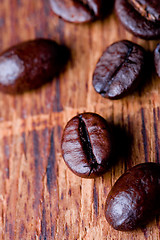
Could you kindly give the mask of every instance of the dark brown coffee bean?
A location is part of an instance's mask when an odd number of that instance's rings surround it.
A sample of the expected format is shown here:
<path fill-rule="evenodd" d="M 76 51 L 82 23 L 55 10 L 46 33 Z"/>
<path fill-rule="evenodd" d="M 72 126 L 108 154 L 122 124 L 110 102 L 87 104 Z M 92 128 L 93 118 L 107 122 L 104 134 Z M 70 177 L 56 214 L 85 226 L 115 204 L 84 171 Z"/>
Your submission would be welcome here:
<path fill-rule="evenodd" d="M 52 78 L 60 72 L 63 68 L 68 56 L 67 48 L 62 47 L 53 41 L 44 39 L 35 40 L 24 42 L 10 48 L 4 52 L 0 56 L 0 90 L 6 93 L 16 94 L 17 93 L 21 93 L 29 90 L 34 89 L 39 87 L 45 83 L 52 80 Z"/>
<path fill-rule="evenodd" d="M 104 118 L 94 113 L 83 113 L 76 116 L 69 121 L 65 127 L 62 139 L 62 152 L 64 160 L 68 167 L 77 175 L 81 177 L 88 178 L 92 178 L 100 176 L 106 172 L 109 166 L 111 161 L 112 143 L 110 131 L 107 123 Z"/>
<path fill-rule="evenodd" d="M 128 0 L 128 1 L 134 8 L 136 10 L 145 18 L 150 21 L 157 22 L 155 21 L 160 21 L 160 1 L 154 0 Z"/>
<path fill-rule="evenodd" d="M 122 97 L 123 96 L 132 90 L 134 90 L 138 83 L 141 79 L 144 68 L 145 51 L 143 48 L 136 44 L 126 40 L 124 40 L 112 44 L 105 50 L 102 56 L 99 60 L 96 66 L 93 76 L 93 85 L 96 91 L 104 97 L 113 99 Z"/>
<path fill-rule="evenodd" d="M 79 23 L 91 21 L 97 18 L 101 17 L 102 13 L 102 2 L 105 0 L 50 0 L 50 2 L 53 12 L 57 15 L 61 17 L 65 20 L 71 22 Z"/>
<path fill-rule="evenodd" d="M 142 0 L 116 0 L 115 3 L 115 7 L 116 13 L 119 19 L 126 29 L 131 32 L 135 35 L 141 38 L 148 39 L 156 39 L 160 38 L 160 14 L 159 16 L 160 10 L 160 1 Z"/>
<path fill-rule="evenodd" d="M 108 222 L 114 229 L 122 231 L 129 231 L 145 225 L 159 212 L 160 208 L 159 204 L 160 200 L 160 165 L 155 163 L 144 163 L 135 166 L 122 175 L 117 181 L 112 188 L 107 198 L 105 208 L 105 215 Z"/>
<path fill-rule="evenodd" d="M 160 77 L 160 42 L 155 49 L 154 52 L 154 60 L 156 71 L 159 77 Z"/>

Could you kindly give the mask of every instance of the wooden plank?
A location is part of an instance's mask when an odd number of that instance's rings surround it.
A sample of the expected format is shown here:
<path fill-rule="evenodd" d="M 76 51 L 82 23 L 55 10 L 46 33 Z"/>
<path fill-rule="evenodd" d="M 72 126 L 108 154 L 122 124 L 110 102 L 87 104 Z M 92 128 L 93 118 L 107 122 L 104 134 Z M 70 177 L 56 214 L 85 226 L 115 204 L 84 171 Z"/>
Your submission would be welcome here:
<path fill-rule="evenodd" d="M 0 239 L 20 239 L 24 240 L 39 239 L 71 240 L 75 239 L 84 240 L 131 240 L 135 239 L 160 240 L 160 224 L 158 216 L 144 229 L 126 233 L 113 230 L 107 223 L 104 217 L 104 202 L 111 187 L 121 174 L 128 168 L 142 162 L 160 162 L 160 87 L 159 80 L 155 75 L 144 85 L 142 89 L 122 99 L 114 101 L 104 99 L 95 92 L 92 86 L 92 75 L 97 61 L 106 47 L 113 42 L 123 39 L 128 39 L 140 44 L 148 50 L 153 50 L 158 42 L 140 40 L 124 30 L 113 13 L 104 20 L 88 24 L 73 24 L 65 22 L 52 13 L 48 1 L 42 0 L 33 1 L 17 0 L 0 0 L 0 51 L 21 41 L 42 37 L 50 38 L 71 48 L 72 59 L 68 64 L 66 71 L 52 82 L 35 91 L 18 96 L 12 96 L 0 93 L 0 228 Z M 92 111 L 101 115 L 124 133 L 122 142 L 119 148 L 119 160 L 103 177 L 88 180 L 77 177 L 66 167 L 61 155 L 61 137 L 64 126 L 69 119 L 78 113 L 84 111 Z M 129 146 L 125 145 L 129 141 L 132 150 L 128 151 Z M 121 140 L 121 135 L 117 135 Z"/>

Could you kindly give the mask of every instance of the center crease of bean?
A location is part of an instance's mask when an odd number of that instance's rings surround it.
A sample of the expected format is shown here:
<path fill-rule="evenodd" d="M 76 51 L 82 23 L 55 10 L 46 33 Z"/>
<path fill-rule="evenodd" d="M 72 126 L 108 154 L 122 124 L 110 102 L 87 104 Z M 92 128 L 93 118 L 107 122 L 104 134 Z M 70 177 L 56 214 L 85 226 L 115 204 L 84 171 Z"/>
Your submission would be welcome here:
<path fill-rule="evenodd" d="M 88 162 L 88 166 L 87 165 L 83 167 L 91 167 L 90 168 L 89 176 L 95 168 L 96 170 L 98 166 L 99 165 L 101 165 L 97 163 L 96 158 L 94 155 L 90 139 L 88 131 L 85 123 L 84 120 L 83 121 L 81 114 L 79 117 L 79 132 L 82 145 L 84 151 Z"/>

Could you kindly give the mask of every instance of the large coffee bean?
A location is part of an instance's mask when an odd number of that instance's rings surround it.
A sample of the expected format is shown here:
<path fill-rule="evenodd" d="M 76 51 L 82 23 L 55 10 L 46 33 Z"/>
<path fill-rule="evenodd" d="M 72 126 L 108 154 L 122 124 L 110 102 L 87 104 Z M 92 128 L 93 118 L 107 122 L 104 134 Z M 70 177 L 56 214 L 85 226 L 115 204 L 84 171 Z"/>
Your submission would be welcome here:
<path fill-rule="evenodd" d="M 113 99 L 121 97 L 125 95 L 129 92 L 135 89 L 139 82 L 142 81 L 143 77 L 142 75 L 144 70 L 145 52 L 143 48 L 136 44 L 126 40 L 124 40 L 112 44 L 105 50 L 102 56 L 99 60 L 96 66 L 93 76 L 93 85 L 96 91 L 104 97 Z"/>
<path fill-rule="evenodd" d="M 154 62 L 156 71 L 159 77 L 160 77 L 160 42 L 155 49 L 154 52 Z"/>
<path fill-rule="evenodd" d="M 105 215 L 108 222 L 114 229 L 122 231 L 126 231 L 133 230 L 139 227 L 144 226 L 159 212 L 160 208 L 159 201 L 160 203 L 160 165 L 155 163 L 144 163 L 135 166 L 122 175 L 117 181 L 112 188 L 107 198 L 105 208 Z"/>
<path fill-rule="evenodd" d="M 145 18 L 150 21 L 157 22 L 155 21 L 160 21 L 160 1 L 154 0 L 128 0 L 128 1 L 134 8 L 136 10 Z"/>
<path fill-rule="evenodd" d="M 68 49 L 59 45 L 55 42 L 50 40 L 44 39 L 37 39 L 21 43 L 8 49 L 0 55 L 0 90 L 4 92 L 13 94 L 20 93 L 33 89 L 37 88 L 49 81 L 61 71 L 62 71 L 65 64 L 69 55 Z"/>
<path fill-rule="evenodd" d="M 105 0 L 50 0 L 50 2 L 53 12 L 64 19 L 65 20 L 71 22 L 79 23 L 91 21 L 97 18 L 98 18 L 102 17 L 103 13 L 103 7 L 106 6 Z M 107 8 L 106 11 L 107 13 Z"/>
<path fill-rule="evenodd" d="M 89 178 L 93 178 L 99 176 L 100 176 L 106 172 L 111 162 L 112 144 L 111 135 L 110 130 L 106 121 L 100 116 L 94 113 L 83 113 L 76 116 L 69 121 L 65 127 L 62 139 L 62 152 L 64 160 L 68 167 L 77 175 L 81 177 Z"/>
<path fill-rule="evenodd" d="M 148 39 L 156 39 L 160 38 L 160 1 L 154 0 L 116 0 L 115 3 L 115 7 L 116 13 L 119 19 L 126 29 L 133 33 L 135 35 L 141 38 Z"/>

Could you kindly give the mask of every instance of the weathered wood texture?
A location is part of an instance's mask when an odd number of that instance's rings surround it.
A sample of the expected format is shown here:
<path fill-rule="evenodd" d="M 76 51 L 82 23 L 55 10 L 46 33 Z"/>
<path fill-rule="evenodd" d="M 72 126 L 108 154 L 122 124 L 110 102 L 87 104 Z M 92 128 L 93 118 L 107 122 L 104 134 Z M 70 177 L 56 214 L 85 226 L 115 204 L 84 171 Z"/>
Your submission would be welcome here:
<path fill-rule="evenodd" d="M 138 91 L 120 100 L 112 101 L 103 98 L 96 93 L 92 86 L 92 74 L 96 63 L 105 48 L 113 42 L 122 39 L 133 40 L 149 50 L 153 50 L 157 42 L 140 40 L 127 32 L 118 22 L 113 13 L 103 21 L 99 21 L 89 24 L 77 25 L 65 22 L 54 15 L 51 11 L 47 0 L 0 0 L 0 51 L 18 42 L 39 37 L 51 38 L 67 46 L 72 49 L 72 59 L 68 64 L 66 71 L 51 83 L 38 90 L 18 96 L 11 96 L 0 93 L 0 239 L 11 240 L 17 239 L 26 240 L 38 239 L 73 240 L 104 240 L 129 240 L 138 239 L 156 240 L 160 239 L 160 222 L 158 217 L 144 229 L 126 233 L 113 230 L 107 223 L 104 217 L 104 202 L 111 187 L 120 175 L 128 168 L 142 162 L 160 162 L 160 80 L 155 75 Z M 92 180 L 82 179 L 76 176 L 67 168 L 62 159 L 60 143 L 63 129 L 67 121 L 76 114 L 84 111 L 92 111 L 98 113 L 114 125 L 121 134 L 117 134 L 120 144 L 118 151 L 119 157 L 118 162 L 102 177 Z M 131 144 L 131 149 L 129 152 L 129 144 Z"/>

